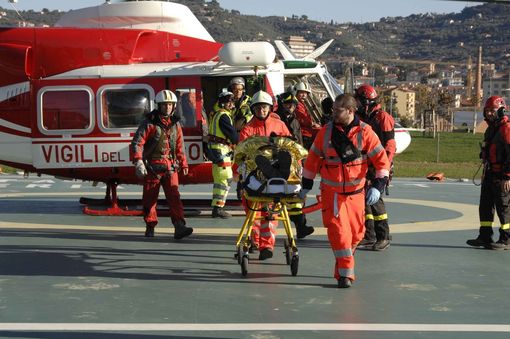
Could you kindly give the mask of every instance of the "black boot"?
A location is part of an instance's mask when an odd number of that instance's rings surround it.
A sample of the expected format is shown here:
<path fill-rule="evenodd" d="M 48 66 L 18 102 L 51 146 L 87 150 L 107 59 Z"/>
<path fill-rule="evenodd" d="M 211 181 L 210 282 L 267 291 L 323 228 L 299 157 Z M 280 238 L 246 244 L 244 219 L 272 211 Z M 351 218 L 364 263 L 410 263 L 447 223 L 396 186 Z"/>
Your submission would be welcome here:
<path fill-rule="evenodd" d="M 496 242 L 491 244 L 491 248 L 495 250 L 510 250 L 510 233 L 500 229 L 500 236 L 498 241 Z"/>
<path fill-rule="evenodd" d="M 338 280 L 338 288 L 350 288 L 352 285 L 352 280 L 350 278 L 346 277 L 340 277 Z"/>
<path fill-rule="evenodd" d="M 491 244 L 491 248 L 495 250 L 510 250 L 510 242 L 508 242 L 502 241 L 501 239 L 496 242 Z"/>
<path fill-rule="evenodd" d="M 493 233 L 492 227 L 488 227 L 482 226 L 479 229 L 479 234 L 477 238 L 475 239 L 470 239 L 465 242 L 470 246 L 477 247 L 483 247 L 487 249 L 492 249 L 492 245 L 493 241 L 492 237 Z"/>
<path fill-rule="evenodd" d="M 193 228 L 185 226 L 185 221 L 183 220 L 179 220 L 175 222 L 174 223 L 174 229 L 175 227 L 174 234 L 174 239 L 178 240 L 188 236 L 192 234 L 193 232 Z"/>
<path fill-rule="evenodd" d="M 222 208 L 217 206 L 214 206 L 212 212 L 212 217 L 215 218 L 219 218 L 226 219 L 231 217 L 231 215 Z"/>
<path fill-rule="evenodd" d="M 376 241 L 375 239 L 364 238 L 358 243 L 357 248 L 361 249 L 372 248 Z"/>
<path fill-rule="evenodd" d="M 311 234 L 314 232 L 314 227 L 306 225 L 306 216 L 303 214 L 297 214 L 299 215 L 294 215 L 290 216 L 291 221 L 293 221 L 295 225 L 296 229 L 296 236 L 298 239 L 302 239 Z"/>
<path fill-rule="evenodd" d="M 154 237 L 154 232 L 155 226 L 151 225 L 148 225 L 146 226 L 145 235 L 143 236 L 148 237 Z"/>
<path fill-rule="evenodd" d="M 261 249 L 259 253 L 259 260 L 264 260 L 269 259 L 273 257 L 273 251 L 269 248 L 263 248 L 265 249 Z"/>
<path fill-rule="evenodd" d="M 390 240 L 388 239 L 380 239 L 382 240 L 378 240 L 373 244 L 372 249 L 372 250 L 377 251 L 382 251 L 386 249 L 390 246 Z"/>
<path fill-rule="evenodd" d="M 487 249 L 491 249 L 492 248 L 492 244 L 493 242 L 492 237 L 488 238 L 480 235 L 475 239 L 470 239 L 466 241 L 467 244 L 474 247 L 483 247 Z"/>

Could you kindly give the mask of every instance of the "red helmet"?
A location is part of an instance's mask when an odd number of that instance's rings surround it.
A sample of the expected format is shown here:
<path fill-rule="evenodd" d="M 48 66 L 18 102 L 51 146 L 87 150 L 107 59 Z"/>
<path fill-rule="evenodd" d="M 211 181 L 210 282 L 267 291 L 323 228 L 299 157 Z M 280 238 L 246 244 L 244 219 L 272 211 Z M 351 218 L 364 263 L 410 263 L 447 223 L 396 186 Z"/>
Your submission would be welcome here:
<path fill-rule="evenodd" d="M 371 100 L 373 100 L 377 98 L 377 93 L 373 87 L 367 84 L 364 84 L 357 88 L 356 93 L 356 97 Z"/>
<path fill-rule="evenodd" d="M 499 96 L 492 96 L 488 98 L 485 103 L 484 110 L 489 109 L 493 109 L 498 110 L 501 108 L 505 109 L 507 107 L 503 98 Z"/>

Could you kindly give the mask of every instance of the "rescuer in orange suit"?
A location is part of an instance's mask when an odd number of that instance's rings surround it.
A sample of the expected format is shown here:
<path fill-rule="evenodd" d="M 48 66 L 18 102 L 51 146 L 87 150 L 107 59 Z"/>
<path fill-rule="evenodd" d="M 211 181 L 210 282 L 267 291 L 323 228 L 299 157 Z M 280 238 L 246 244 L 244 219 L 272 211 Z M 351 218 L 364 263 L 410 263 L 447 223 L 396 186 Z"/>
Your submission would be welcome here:
<path fill-rule="evenodd" d="M 294 87 L 295 94 L 298 101 L 295 112 L 296 117 L 299 122 L 300 123 L 303 141 L 303 146 L 308 150 L 313 142 L 315 136 L 314 132 L 314 128 L 319 128 L 320 126 L 313 122 L 311 115 L 307 108 L 305 103 L 307 98 L 311 93 L 310 87 L 308 83 L 304 82 L 298 82 Z"/>
<path fill-rule="evenodd" d="M 188 166 L 186 157 L 184 153 L 183 135 L 178 116 L 175 113 L 177 98 L 171 90 L 163 90 L 158 92 L 155 98 L 158 108 L 149 113 L 139 126 L 132 140 L 130 150 L 135 164 L 136 176 L 144 179 L 143 192 L 143 209 L 146 226 L 145 237 L 154 237 L 154 229 L 158 222 L 156 207 L 161 185 L 163 188 L 168 205 L 171 219 L 175 229 L 174 234 L 174 239 L 180 239 L 188 236 L 193 233 L 193 228 L 185 226 L 183 206 L 178 189 L 178 172 L 182 171 L 183 175 L 188 175 Z"/>
<path fill-rule="evenodd" d="M 322 215 L 323 223 L 326 228 L 329 241 L 335 257 L 335 264 L 334 277 L 338 280 L 338 288 L 347 288 L 351 286 L 355 278 L 354 267 L 354 250 L 363 237 L 365 228 L 364 223 L 365 204 L 371 205 L 378 201 L 388 179 L 390 166 L 386 153 L 377 136 L 369 125 L 361 122 L 355 114 L 358 105 L 355 97 L 350 94 L 342 94 L 336 98 L 333 107 L 333 120 L 320 129 L 311 147 L 303 170 L 301 198 L 305 198 L 306 194 L 312 189 L 314 179 L 317 173 L 321 175 Z M 372 185 L 365 194 L 365 185 L 368 168 L 368 160 L 372 163 L 376 170 Z"/>
<path fill-rule="evenodd" d="M 395 133 L 394 128 L 395 123 L 393 117 L 388 113 L 381 109 L 381 105 L 377 101 L 378 96 L 376 90 L 371 86 L 367 84 L 362 84 L 356 91 L 355 95 L 359 103 L 358 111 L 357 112 L 362 121 L 370 125 L 379 138 L 391 165 L 396 151 Z M 381 251 L 387 249 L 390 245 L 390 234 L 387 211 L 382 196 L 375 204 L 366 206 L 365 219 L 365 236 L 358 246 L 360 248 L 369 248 L 375 251 Z M 367 179 L 368 188 L 374 179 L 375 169 L 370 164 Z"/>
<path fill-rule="evenodd" d="M 484 170 L 482 178 L 480 199 L 479 206 L 479 215 L 480 225 L 478 238 L 467 240 L 467 244 L 471 246 L 499 250 L 510 249 L 510 122 L 508 118 L 505 114 L 506 105 L 504 99 L 499 96 L 492 96 L 487 99 L 484 108 L 484 118 L 488 125 L 484 135 L 484 139 L 480 156 L 484 165 Z M 497 242 L 492 241 L 493 232 L 494 212 L 496 211 L 500 221 L 499 238 Z"/>
<path fill-rule="evenodd" d="M 281 121 L 275 113 L 272 113 L 273 105 L 273 99 L 269 93 L 262 91 L 254 93 L 252 100 L 251 109 L 254 115 L 248 124 L 244 126 L 240 133 L 239 140 L 240 142 L 246 139 L 250 136 L 256 135 L 261 136 L 291 136 L 290 132 L 283 121 Z M 262 260 L 272 258 L 275 241 L 277 221 L 274 223 L 267 220 L 262 220 L 259 228 L 256 223 L 253 228 L 252 239 L 259 250 L 259 259 Z"/>

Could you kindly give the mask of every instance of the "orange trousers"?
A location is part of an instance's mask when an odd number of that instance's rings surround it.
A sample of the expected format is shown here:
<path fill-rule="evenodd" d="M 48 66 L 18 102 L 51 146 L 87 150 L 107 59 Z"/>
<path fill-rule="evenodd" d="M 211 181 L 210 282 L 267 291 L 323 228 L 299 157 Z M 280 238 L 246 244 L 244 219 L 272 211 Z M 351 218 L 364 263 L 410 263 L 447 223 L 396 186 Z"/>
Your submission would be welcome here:
<path fill-rule="evenodd" d="M 326 228 L 329 242 L 335 257 L 335 263 L 334 276 L 337 280 L 341 277 L 347 277 L 353 280 L 355 279 L 354 266 L 355 268 L 354 251 L 355 247 L 363 238 L 365 230 L 364 222 L 365 220 L 365 194 L 361 192 L 356 194 L 348 195 L 337 193 L 327 189 L 322 189 L 322 213 L 323 223 Z"/>
<path fill-rule="evenodd" d="M 158 222 L 157 209 L 157 204 L 161 185 L 164 191 L 168 206 L 171 219 L 173 224 L 178 221 L 184 220 L 184 210 L 178 189 L 178 173 L 174 172 L 159 179 L 152 173 L 150 173 L 144 178 L 143 192 L 143 196 L 142 200 L 144 213 L 144 220 L 147 226 L 156 226 Z"/>
<path fill-rule="evenodd" d="M 273 250 L 275 245 L 276 231 L 278 224 L 278 220 L 268 220 L 265 218 L 261 220 L 255 220 L 252 227 L 251 237 L 251 241 L 253 245 L 257 246 L 261 250 L 267 248 Z M 247 201 L 243 195 L 242 201 L 245 212 L 248 214 L 249 209 L 247 205 L 252 203 Z M 267 212 L 256 212 L 256 218 L 269 216 Z"/>

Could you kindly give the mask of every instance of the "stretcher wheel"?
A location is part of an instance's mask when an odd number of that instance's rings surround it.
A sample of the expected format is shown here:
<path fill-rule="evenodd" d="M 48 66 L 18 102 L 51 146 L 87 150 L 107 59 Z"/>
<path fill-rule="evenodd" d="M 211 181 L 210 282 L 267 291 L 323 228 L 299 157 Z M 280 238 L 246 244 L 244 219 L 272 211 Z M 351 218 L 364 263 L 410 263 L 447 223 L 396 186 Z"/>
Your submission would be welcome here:
<path fill-rule="evenodd" d="M 296 276 L 298 272 L 299 260 L 299 256 L 297 255 L 292 256 L 292 257 L 290 265 L 291 271 L 292 276 Z"/>
<path fill-rule="evenodd" d="M 238 246 L 237 251 L 235 255 L 236 260 L 237 259 L 238 264 L 241 264 L 242 262 L 242 260 L 243 254 L 240 246 L 239 248 Z"/>
<path fill-rule="evenodd" d="M 290 247 L 287 247 L 285 251 L 286 263 L 288 265 L 290 265 L 292 261 L 292 252 Z"/>
<path fill-rule="evenodd" d="M 285 252 L 286 264 L 289 265 L 291 264 L 292 254 L 292 252 L 289 243 L 288 239 L 286 239 L 284 240 L 284 244 Z"/>
<path fill-rule="evenodd" d="M 243 276 L 246 276 L 248 273 L 249 257 L 247 255 L 243 255 L 242 257 L 241 266 L 241 272 Z"/>

